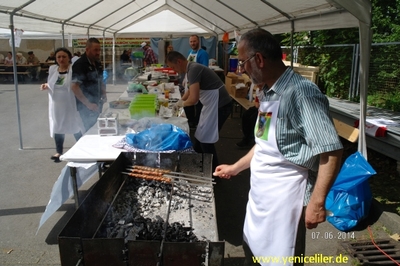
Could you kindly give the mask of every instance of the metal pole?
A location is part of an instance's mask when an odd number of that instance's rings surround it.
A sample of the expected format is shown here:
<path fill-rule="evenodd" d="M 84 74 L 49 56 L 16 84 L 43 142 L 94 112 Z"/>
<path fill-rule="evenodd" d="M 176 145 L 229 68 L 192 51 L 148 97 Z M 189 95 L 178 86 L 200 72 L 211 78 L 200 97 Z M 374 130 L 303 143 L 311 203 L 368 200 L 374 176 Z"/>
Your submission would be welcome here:
<path fill-rule="evenodd" d="M 113 77 L 113 85 L 117 84 L 116 83 L 116 72 L 115 55 L 115 32 L 113 35 L 112 52 L 112 61 Z"/>
<path fill-rule="evenodd" d="M 19 136 L 20 148 L 18 149 L 22 150 L 23 148 L 22 134 L 20 113 L 18 84 L 16 60 L 15 46 L 14 25 L 13 18 L 15 13 L 30 4 L 34 2 L 36 0 L 31 0 L 17 8 L 14 9 L 10 14 L 10 25 L 9 27 L 11 31 L 12 52 L 13 60 L 14 79 L 14 83 L 16 96 L 17 116 L 18 126 Z"/>
<path fill-rule="evenodd" d="M 61 30 L 62 36 L 62 47 L 65 47 L 65 41 L 64 30 L 65 20 L 62 24 L 62 32 Z"/>
<path fill-rule="evenodd" d="M 16 63 L 15 44 L 14 31 L 13 18 L 13 14 L 11 14 L 10 17 L 10 26 L 11 34 L 12 48 L 13 64 L 13 68 L 14 72 L 13 74 L 15 91 L 16 95 L 17 116 L 18 125 L 19 139 L 20 146 L 19 149 L 22 150 L 23 148 L 22 132 L 21 127 L 21 118 L 20 114 L 19 97 L 18 84 L 17 67 Z"/>

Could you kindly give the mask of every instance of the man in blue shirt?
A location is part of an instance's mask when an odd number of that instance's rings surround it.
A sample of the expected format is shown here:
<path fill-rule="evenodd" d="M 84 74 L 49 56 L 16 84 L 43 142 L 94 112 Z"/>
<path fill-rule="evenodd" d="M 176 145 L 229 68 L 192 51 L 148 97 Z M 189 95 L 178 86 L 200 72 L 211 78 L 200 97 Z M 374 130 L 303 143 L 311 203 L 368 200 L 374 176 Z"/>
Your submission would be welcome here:
<path fill-rule="evenodd" d="M 187 58 L 188 62 L 195 62 L 203 65 L 207 67 L 208 67 L 209 63 L 209 58 L 208 54 L 205 50 L 200 47 L 200 43 L 199 36 L 195 35 L 191 35 L 189 39 L 189 43 L 192 49 L 191 49 Z M 198 123 L 199 119 L 199 117 L 202 107 L 202 103 L 199 101 L 196 105 L 192 106 L 189 106 L 184 108 L 186 115 L 188 119 L 188 122 L 191 127 L 196 127 Z M 184 81 L 185 83 L 185 79 L 184 77 Z"/>
<path fill-rule="evenodd" d="M 209 58 L 208 54 L 205 50 L 200 47 L 200 43 L 199 36 L 195 35 L 191 35 L 189 39 L 189 43 L 192 49 L 190 51 L 187 59 L 188 59 L 189 62 L 196 62 L 204 65 L 208 67 L 209 63 Z"/>

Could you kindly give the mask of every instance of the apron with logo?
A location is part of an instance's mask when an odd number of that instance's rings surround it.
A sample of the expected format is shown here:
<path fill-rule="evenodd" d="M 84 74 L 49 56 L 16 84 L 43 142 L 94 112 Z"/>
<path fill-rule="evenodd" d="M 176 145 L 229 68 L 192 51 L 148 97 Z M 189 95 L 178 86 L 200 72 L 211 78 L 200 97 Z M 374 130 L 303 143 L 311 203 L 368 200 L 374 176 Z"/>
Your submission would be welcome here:
<path fill-rule="evenodd" d="M 187 58 L 188 62 L 198 62 L 196 61 L 197 59 L 197 52 L 194 54 L 190 53 Z"/>
<path fill-rule="evenodd" d="M 298 224 L 301 215 L 308 171 L 307 169 L 289 162 L 281 153 L 278 148 L 276 137 L 277 115 L 279 107 L 280 101 L 276 101 L 260 102 L 259 113 L 255 127 L 255 137 L 256 145 L 253 157 L 251 163 L 251 187 L 249 195 L 244 226 L 244 239 L 250 248 L 254 256 L 267 257 L 286 258 L 294 255 L 294 251 Z M 261 263 L 261 265 L 282 265 L 282 260 L 281 263 Z"/>
<path fill-rule="evenodd" d="M 49 102 L 49 116 L 50 136 L 54 138 L 54 134 L 72 134 L 84 131 L 82 120 L 77 109 L 75 96 L 71 89 L 72 68 L 71 65 L 66 75 L 59 75 L 58 66 L 54 65 L 49 70 L 48 84 L 49 88 L 48 90 Z"/>

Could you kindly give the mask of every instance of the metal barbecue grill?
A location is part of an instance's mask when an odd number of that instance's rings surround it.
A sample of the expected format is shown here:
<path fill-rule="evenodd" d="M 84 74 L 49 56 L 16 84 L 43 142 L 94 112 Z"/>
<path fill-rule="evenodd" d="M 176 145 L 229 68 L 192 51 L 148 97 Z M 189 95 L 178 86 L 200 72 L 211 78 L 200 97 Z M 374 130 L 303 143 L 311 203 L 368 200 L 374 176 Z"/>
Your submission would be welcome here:
<path fill-rule="evenodd" d="M 223 265 L 224 249 L 224 242 L 219 242 L 218 237 L 212 181 L 212 154 L 121 153 L 93 188 L 66 225 L 59 235 L 58 239 L 61 262 L 62 266 L 71 265 L 117 265 L 131 266 L 136 265 L 162 266 L 205 265 Z"/>

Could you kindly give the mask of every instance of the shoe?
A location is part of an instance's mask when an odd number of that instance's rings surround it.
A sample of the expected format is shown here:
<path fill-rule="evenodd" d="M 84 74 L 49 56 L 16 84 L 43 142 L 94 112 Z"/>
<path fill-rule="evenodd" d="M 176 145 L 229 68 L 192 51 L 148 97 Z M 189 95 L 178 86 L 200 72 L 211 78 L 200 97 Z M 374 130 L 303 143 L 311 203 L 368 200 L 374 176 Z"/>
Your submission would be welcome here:
<path fill-rule="evenodd" d="M 58 153 L 50 157 L 51 160 L 54 160 L 54 162 L 60 162 L 60 161 L 59 157 L 62 156 Z"/>

